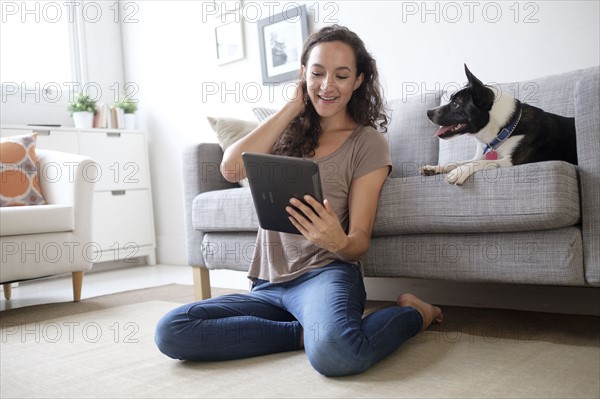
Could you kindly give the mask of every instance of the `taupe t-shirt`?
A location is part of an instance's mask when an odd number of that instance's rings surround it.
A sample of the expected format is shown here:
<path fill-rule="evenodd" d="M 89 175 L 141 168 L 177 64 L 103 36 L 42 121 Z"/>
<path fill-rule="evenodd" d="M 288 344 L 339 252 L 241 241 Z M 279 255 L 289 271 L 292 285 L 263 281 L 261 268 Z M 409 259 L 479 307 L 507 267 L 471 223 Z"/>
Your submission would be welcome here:
<path fill-rule="evenodd" d="M 353 180 L 385 166 L 390 166 L 390 172 L 392 163 L 387 139 L 373 127 L 362 126 L 357 128 L 337 150 L 325 157 L 318 160 L 320 174 L 324 198 L 328 200 L 336 213 L 344 230 L 348 233 L 349 221 L 349 209 L 348 204 L 350 188 Z M 279 283 L 291 280 L 310 270 L 316 269 L 342 259 L 334 253 L 326 249 L 318 247 L 307 240 L 301 235 L 291 234 L 259 229 L 256 245 L 248 276 L 251 280 L 257 278 L 275 283 Z"/>

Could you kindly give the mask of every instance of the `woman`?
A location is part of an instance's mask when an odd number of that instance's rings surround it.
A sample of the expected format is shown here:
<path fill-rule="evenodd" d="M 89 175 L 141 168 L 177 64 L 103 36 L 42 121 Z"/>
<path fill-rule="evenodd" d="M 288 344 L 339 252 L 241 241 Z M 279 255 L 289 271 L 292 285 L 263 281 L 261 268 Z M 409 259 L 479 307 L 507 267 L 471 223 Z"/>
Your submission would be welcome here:
<path fill-rule="evenodd" d="M 313 367 L 323 375 L 338 376 L 359 373 L 391 353 L 403 342 L 442 317 L 441 310 L 409 294 L 400 295 L 398 305 L 377 311 L 362 319 L 366 297 L 359 260 L 368 250 L 381 187 L 391 170 L 391 160 L 387 141 L 376 129 L 386 130 L 387 122 L 375 63 L 358 36 L 344 27 L 331 25 L 308 37 L 301 58 L 301 80 L 296 88 L 295 97 L 279 111 L 251 133 L 228 148 L 224 155 L 220 171 L 228 181 L 237 182 L 245 177 L 241 156 L 243 152 L 271 153 L 316 159 L 321 171 L 324 199 L 322 204 L 310 197 L 305 198 L 310 207 L 292 198 L 287 209 L 290 219 L 302 235 L 281 233 L 259 229 L 256 248 L 249 272 L 253 285 L 250 293 L 223 296 L 179 307 L 165 315 L 157 326 L 156 343 L 162 352 L 173 358 L 197 361 L 234 359 L 304 348 Z"/>

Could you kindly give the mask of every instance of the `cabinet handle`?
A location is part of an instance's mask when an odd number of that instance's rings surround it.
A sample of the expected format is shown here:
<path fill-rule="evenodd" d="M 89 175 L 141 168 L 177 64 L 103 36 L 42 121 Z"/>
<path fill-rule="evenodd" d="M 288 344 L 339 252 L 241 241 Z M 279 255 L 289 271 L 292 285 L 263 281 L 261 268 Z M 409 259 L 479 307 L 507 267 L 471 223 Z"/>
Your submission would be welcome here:
<path fill-rule="evenodd" d="M 50 136 L 51 133 L 50 130 L 38 130 L 34 132 L 36 133 L 40 136 Z"/>
<path fill-rule="evenodd" d="M 107 137 L 112 137 L 117 138 L 121 137 L 121 133 L 119 132 L 108 132 L 106 133 Z"/>
<path fill-rule="evenodd" d="M 126 190 L 115 190 L 111 191 L 111 193 L 113 196 L 122 196 L 126 194 Z"/>

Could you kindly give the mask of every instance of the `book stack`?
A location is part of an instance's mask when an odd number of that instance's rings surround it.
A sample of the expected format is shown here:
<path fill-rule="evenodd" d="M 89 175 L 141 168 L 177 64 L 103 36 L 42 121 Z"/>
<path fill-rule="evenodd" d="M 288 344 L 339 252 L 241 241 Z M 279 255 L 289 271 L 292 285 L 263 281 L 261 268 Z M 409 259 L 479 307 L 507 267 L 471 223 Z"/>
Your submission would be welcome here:
<path fill-rule="evenodd" d="M 116 107 L 103 103 L 98 103 L 96 106 L 96 111 L 94 117 L 93 128 L 111 128 L 122 129 L 124 126 L 124 109 Z"/>

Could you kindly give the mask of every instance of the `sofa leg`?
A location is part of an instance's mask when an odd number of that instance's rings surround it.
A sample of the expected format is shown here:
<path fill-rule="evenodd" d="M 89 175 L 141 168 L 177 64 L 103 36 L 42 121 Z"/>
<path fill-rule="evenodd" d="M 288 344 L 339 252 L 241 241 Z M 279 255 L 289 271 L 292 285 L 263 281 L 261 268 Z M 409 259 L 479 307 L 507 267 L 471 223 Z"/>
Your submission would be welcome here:
<path fill-rule="evenodd" d="M 74 302 L 79 302 L 81 298 L 82 287 L 83 279 L 83 274 L 85 274 L 82 271 L 78 272 L 72 272 L 73 294 Z"/>
<path fill-rule="evenodd" d="M 3 288 L 4 294 L 5 299 L 7 300 L 11 299 L 12 294 L 12 290 L 11 283 L 5 283 L 7 284 L 3 284 Z"/>
<path fill-rule="evenodd" d="M 210 279 L 209 270 L 204 267 L 192 267 L 193 272 L 194 290 L 194 295 L 197 301 L 211 298 L 211 294 Z"/>

